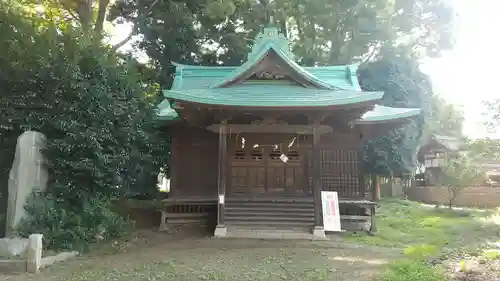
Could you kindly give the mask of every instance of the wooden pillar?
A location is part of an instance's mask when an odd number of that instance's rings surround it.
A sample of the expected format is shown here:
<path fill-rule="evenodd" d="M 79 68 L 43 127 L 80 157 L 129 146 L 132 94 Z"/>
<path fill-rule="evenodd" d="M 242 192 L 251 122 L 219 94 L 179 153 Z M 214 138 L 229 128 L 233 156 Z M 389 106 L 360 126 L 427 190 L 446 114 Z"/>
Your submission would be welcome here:
<path fill-rule="evenodd" d="M 313 189 L 314 211 L 314 224 L 313 237 L 316 239 L 325 239 L 325 234 L 323 220 L 322 207 L 321 192 L 322 188 L 321 177 L 321 163 L 320 140 L 320 136 L 317 124 L 316 124 L 313 131 L 313 151 L 311 160 L 312 162 L 312 179 Z"/>
<path fill-rule="evenodd" d="M 372 201 L 375 203 L 380 199 L 380 192 L 379 179 L 377 175 L 373 174 L 371 175 Z M 376 219 L 376 209 L 377 205 L 375 204 L 372 206 L 371 213 L 371 224 L 369 232 L 369 234 L 373 235 L 377 232 Z"/>
<path fill-rule="evenodd" d="M 372 191 L 371 189 L 372 195 L 372 201 L 374 201 L 375 202 L 380 200 L 380 185 L 379 178 L 377 175 L 373 174 L 371 176 L 371 181 L 372 187 L 371 185 Z"/>
<path fill-rule="evenodd" d="M 357 159 L 358 179 L 358 187 L 361 193 L 362 198 L 364 199 L 368 199 L 370 198 L 366 198 L 366 194 L 367 188 L 366 183 L 367 181 L 366 174 L 363 172 L 362 167 L 364 159 L 364 136 L 362 132 L 360 131 L 359 127 L 356 127 L 356 133 L 359 137 L 357 148 L 358 155 Z"/>
<path fill-rule="evenodd" d="M 226 186 L 227 174 L 227 121 L 222 121 L 219 130 L 219 145 L 218 168 L 218 203 L 217 222 L 217 226 L 215 231 L 214 236 L 219 237 L 223 237 L 227 236 L 227 229 L 225 225 L 224 217 L 225 201 Z"/>

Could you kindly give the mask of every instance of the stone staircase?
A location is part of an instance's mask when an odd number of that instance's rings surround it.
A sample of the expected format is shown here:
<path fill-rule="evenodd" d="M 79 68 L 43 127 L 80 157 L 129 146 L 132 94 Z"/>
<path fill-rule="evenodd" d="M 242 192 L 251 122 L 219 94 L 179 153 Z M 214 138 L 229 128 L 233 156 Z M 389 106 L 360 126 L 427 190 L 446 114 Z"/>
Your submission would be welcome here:
<path fill-rule="evenodd" d="M 268 239 L 270 238 L 283 239 L 307 239 L 312 238 L 311 232 L 314 225 L 314 207 L 312 198 L 281 198 L 277 199 L 255 198 L 252 199 L 235 197 L 226 199 L 225 214 L 225 224 L 228 230 L 227 237 L 256 238 Z"/>

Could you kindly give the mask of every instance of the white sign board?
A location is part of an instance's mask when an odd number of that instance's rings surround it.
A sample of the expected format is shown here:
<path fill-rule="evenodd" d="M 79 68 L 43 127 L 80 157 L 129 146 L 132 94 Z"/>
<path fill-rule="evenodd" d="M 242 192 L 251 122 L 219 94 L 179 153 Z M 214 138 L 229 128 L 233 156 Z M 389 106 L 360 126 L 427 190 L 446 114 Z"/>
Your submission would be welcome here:
<path fill-rule="evenodd" d="M 288 157 L 284 154 L 283 154 L 279 157 L 280 159 L 283 163 L 287 163 L 288 159 Z"/>
<path fill-rule="evenodd" d="M 339 211 L 338 196 L 337 192 L 329 191 L 321 191 L 322 209 L 323 215 L 324 231 L 341 231 L 340 213 Z"/>

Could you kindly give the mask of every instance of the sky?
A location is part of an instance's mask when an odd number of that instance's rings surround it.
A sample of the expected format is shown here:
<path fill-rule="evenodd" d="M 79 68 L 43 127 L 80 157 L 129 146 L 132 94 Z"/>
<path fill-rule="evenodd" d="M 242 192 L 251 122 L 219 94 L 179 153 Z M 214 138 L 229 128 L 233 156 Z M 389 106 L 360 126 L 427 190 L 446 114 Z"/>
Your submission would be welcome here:
<path fill-rule="evenodd" d="M 500 90 L 494 83 L 495 79 L 500 79 L 499 75 L 500 59 L 497 50 L 500 46 L 500 0 L 448 0 L 457 13 L 456 44 L 452 50 L 444 52 L 440 58 L 432 59 L 426 59 L 422 61 L 422 70 L 430 76 L 433 84 L 434 92 L 440 95 L 449 102 L 463 108 L 465 118 L 464 133 L 471 138 L 478 138 L 489 137 L 500 138 L 500 134 L 494 135 L 488 134 L 483 125 L 482 113 L 483 109 L 481 102 L 485 100 L 500 97 Z M 116 35 L 111 38 L 110 43 L 118 42 L 128 35 L 131 27 L 128 23 L 116 28 Z"/>
<path fill-rule="evenodd" d="M 500 98 L 500 90 L 494 83 L 495 79 L 500 79 L 499 75 L 500 57 L 497 52 L 500 45 L 500 14 L 500 0 L 449 0 L 456 10 L 457 16 L 456 44 L 452 50 L 443 54 L 440 58 L 423 61 L 422 68 L 432 79 L 434 91 L 439 94 L 449 102 L 463 107 L 465 115 L 464 133 L 471 138 L 494 137 L 500 137 L 500 135 L 488 135 L 484 127 L 481 115 L 483 111 L 481 103 L 485 99 Z"/>

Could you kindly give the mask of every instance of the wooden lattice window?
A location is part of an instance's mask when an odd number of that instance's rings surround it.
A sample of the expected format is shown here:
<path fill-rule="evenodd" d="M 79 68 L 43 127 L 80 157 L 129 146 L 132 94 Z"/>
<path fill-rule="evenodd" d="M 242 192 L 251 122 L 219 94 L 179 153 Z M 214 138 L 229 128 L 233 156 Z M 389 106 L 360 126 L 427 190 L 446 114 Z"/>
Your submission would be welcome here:
<path fill-rule="evenodd" d="M 289 154 L 288 152 L 287 156 L 290 161 L 299 161 L 300 159 L 300 154 L 296 151 L 289 151 Z"/>
<path fill-rule="evenodd" d="M 242 150 L 238 150 L 234 152 L 233 159 L 238 160 L 244 160 L 245 158 L 245 152 Z"/>
<path fill-rule="evenodd" d="M 261 150 L 259 149 L 253 149 L 250 154 L 251 159 L 254 160 L 262 160 L 263 158 L 263 154 Z"/>
<path fill-rule="evenodd" d="M 272 160 L 278 161 L 277 160 L 281 161 L 280 158 L 281 155 L 283 154 L 280 149 L 276 149 L 278 150 L 273 150 L 271 153 L 270 151 L 269 158 Z"/>
<path fill-rule="evenodd" d="M 335 191 L 339 192 L 339 196 L 349 197 L 354 196 L 362 196 L 362 191 L 360 190 L 359 179 L 358 156 L 358 152 L 354 150 L 321 150 L 321 181 L 323 186 L 323 190 Z"/>

